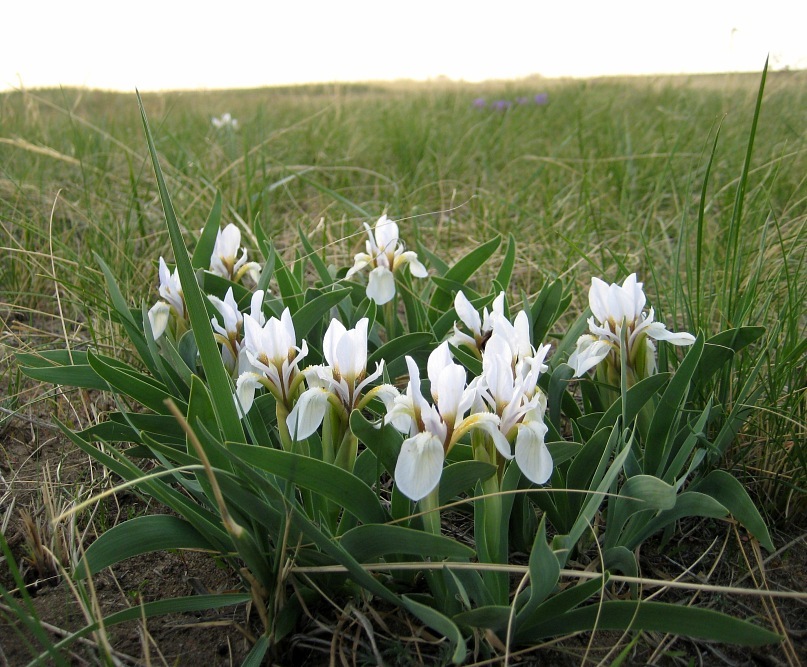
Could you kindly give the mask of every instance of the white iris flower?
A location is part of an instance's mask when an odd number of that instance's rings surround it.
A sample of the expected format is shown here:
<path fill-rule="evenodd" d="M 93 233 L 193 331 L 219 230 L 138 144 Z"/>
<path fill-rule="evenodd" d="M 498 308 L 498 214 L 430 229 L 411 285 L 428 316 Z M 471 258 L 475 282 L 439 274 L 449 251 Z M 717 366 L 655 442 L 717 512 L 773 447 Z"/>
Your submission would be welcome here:
<path fill-rule="evenodd" d="M 499 450 L 509 455 L 509 445 L 499 430 L 499 416 L 488 412 L 466 415 L 474 402 L 476 391 L 474 386 L 466 386 L 466 370 L 461 366 L 454 363 L 448 345 L 445 341 L 429 355 L 427 369 L 434 404 L 430 404 L 421 394 L 419 368 L 410 356 L 405 357 L 410 377 L 406 393 L 397 397 L 386 418 L 395 428 L 410 435 L 402 444 L 394 475 L 396 485 L 405 496 L 416 501 L 425 497 L 438 486 L 446 453 L 469 430 L 478 428 L 488 433 Z"/>
<path fill-rule="evenodd" d="M 527 478 L 538 484 L 544 484 L 551 475 L 553 467 L 552 459 L 544 441 L 548 428 L 543 421 L 547 404 L 545 393 L 537 385 L 540 373 L 548 368 L 542 363 L 549 350 L 548 344 L 520 359 L 505 336 L 495 331 L 486 345 L 483 357 L 483 372 L 479 379 L 478 386 L 479 395 L 484 402 L 500 419 L 499 430 L 508 441 L 515 438 L 515 455 L 516 463 Z M 498 450 L 506 459 L 513 458 L 508 446 L 506 451 Z"/>
<path fill-rule="evenodd" d="M 372 267 L 369 275 L 366 293 L 378 306 L 389 302 L 394 296 L 396 292 L 394 273 L 407 264 L 413 277 L 423 278 L 428 276 L 426 268 L 418 259 L 415 251 L 406 251 L 399 239 L 398 224 L 382 215 L 376 223 L 374 232 L 368 224 L 364 223 L 368 236 L 365 253 L 355 254 L 354 264 L 346 274 L 347 279 L 367 267 Z"/>
<path fill-rule="evenodd" d="M 299 362 L 309 353 L 305 339 L 299 348 L 296 344 L 295 332 L 289 309 L 285 308 L 279 320 L 273 316 L 262 325 L 259 320 L 250 315 L 243 315 L 244 335 L 244 353 L 252 369 L 241 373 L 236 384 L 236 394 L 244 413 L 248 412 L 252 405 L 256 389 L 262 385 L 271 391 L 278 403 L 291 408 L 294 391 L 298 384 Z"/>
<path fill-rule="evenodd" d="M 237 226 L 230 222 L 223 230 L 219 229 L 211 257 L 210 272 L 235 282 L 239 282 L 244 275 L 248 275 L 254 282 L 258 282 L 260 275 L 260 265 L 256 262 L 247 262 L 247 249 L 241 246 L 241 232 Z M 240 249 L 241 255 L 237 257 Z"/>
<path fill-rule="evenodd" d="M 499 318 L 506 321 L 504 310 L 505 295 L 503 291 L 493 300 L 491 312 L 485 307 L 481 314 L 475 309 L 461 290 L 455 296 L 454 304 L 457 315 L 469 333 L 460 330 L 455 321 L 454 332 L 448 340 L 452 344 L 456 346 L 465 345 L 477 353 L 481 351 L 493 330 L 495 321 Z"/>
<path fill-rule="evenodd" d="M 217 341 L 221 344 L 223 360 L 227 368 L 231 373 L 235 372 L 236 368 L 243 365 L 243 314 L 239 310 L 230 286 L 223 300 L 211 295 L 207 296 L 221 316 L 223 324 L 220 324 L 217 318 L 211 318 L 211 322 Z M 263 302 L 264 290 L 258 290 L 252 295 L 251 302 L 250 315 L 262 326 L 266 323 L 261 307 Z M 242 358 L 240 365 L 239 358 Z"/>
<path fill-rule="evenodd" d="M 302 393 L 287 419 L 288 429 L 294 439 L 303 440 L 313 434 L 323 421 L 329 404 L 335 405 L 343 418 L 347 418 L 352 410 L 359 407 L 374 396 L 379 396 L 389 407 L 398 393 L 392 385 L 379 385 L 362 398 L 363 389 L 383 374 L 383 359 L 372 374 L 367 374 L 367 360 L 368 318 L 361 318 L 354 328 L 349 330 L 338 320 L 332 319 L 323 339 L 323 353 L 327 364 L 312 366 L 304 371 L 308 389 Z"/>
<path fill-rule="evenodd" d="M 148 311 L 148 315 L 154 339 L 159 339 L 165 331 L 168 325 L 170 315 L 173 314 L 177 318 L 184 320 L 186 316 L 184 298 L 177 268 L 171 273 L 163 257 L 159 257 L 159 275 L 160 283 L 158 291 L 163 300 L 158 302 Z"/>
<path fill-rule="evenodd" d="M 619 377 L 622 332 L 623 323 L 626 327 L 627 347 L 627 362 L 636 380 L 652 375 L 656 369 L 654 340 L 663 340 L 678 346 L 691 345 L 695 340 L 694 336 L 685 332 L 677 333 L 668 331 L 663 323 L 654 321 L 654 311 L 652 306 L 647 313 L 643 311 L 646 301 L 642 283 L 637 282 L 636 274 L 630 274 L 621 286 L 615 283 L 610 285 L 596 277 L 592 278 L 592 283 L 589 294 L 589 303 L 593 316 L 588 319 L 590 333 L 582 335 L 578 340 L 575 351 L 571 354 L 567 363 L 573 368 L 578 378 L 608 358 L 610 370 Z"/>

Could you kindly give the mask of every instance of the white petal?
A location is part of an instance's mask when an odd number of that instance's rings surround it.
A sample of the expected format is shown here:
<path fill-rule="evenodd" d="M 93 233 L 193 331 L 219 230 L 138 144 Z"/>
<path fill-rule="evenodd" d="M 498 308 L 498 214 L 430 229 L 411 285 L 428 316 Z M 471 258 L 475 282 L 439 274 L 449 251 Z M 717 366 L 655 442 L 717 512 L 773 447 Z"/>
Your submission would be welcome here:
<path fill-rule="evenodd" d="M 372 395 L 375 398 L 379 398 L 384 403 L 385 408 L 388 412 L 393 409 L 395 401 L 401 395 L 397 388 L 389 384 L 382 384 L 372 389 L 367 393 Z M 408 432 L 408 424 L 404 431 L 404 432 Z"/>
<path fill-rule="evenodd" d="M 681 346 L 691 345 L 695 342 L 695 338 L 692 334 L 685 332 L 674 332 L 668 331 L 662 323 L 655 322 L 646 328 L 646 332 L 649 337 L 659 341 L 665 341 L 671 344 Z"/>
<path fill-rule="evenodd" d="M 262 310 L 262 306 L 265 294 L 264 290 L 256 290 L 251 298 L 250 307 L 250 316 L 255 319 L 260 326 L 265 325 L 265 317 Z"/>
<path fill-rule="evenodd" d="M 393 221 L 388 219 L 386 215 L 382 215 L 376 223 L 375 228 L 375 240 L 380 250 L 386 253 L 393 250 L 398 241 L 399 233 L 398 225 Z"/>
<path fill-rule="evenodd" d="M 427 375 L 432 386 L 432 394 L 435 395 L 442 372 L 447 368 L 454 365 L 453 357 L 447 342 L 443 342 L 429 354 L 427 365 Z"/>
<path fill-rule="evenodd" d="M 476 340 L 458 329 L 456 323 L 454 325 L 454 333 L 446 340 L 452 345 L 457 346 L 465 345 L 475 349 L 477 348 Z"/>
<path fill-rule="evenodd" d="M 495 314 L 504 317 L 504 312 L 505 294 L 503 290 L 494 300 L 492 304 L 492 308 L 491 315 Z"/>
<path fill-rule="evenodd" d="M 357 253 L 354 258 L 354 264 L 348 271 L 345 278 L 349 278 L 358 272 L 371 263 L 372 259 L 369 254 L 363 253 Z"/>
<path fill-rule="evenodd" d="M 261 385 L 260 380 L 261 376 L 255 373 L 245 372 L 238 377 L 236 385 L 236 403 L 240 408 L 244 415 L 250 410 L 254 400 L 254 396 L 256 389 Z"/>
<path fill-rule="evenodd" d="M 608 284 L 596 277 L 593 277 L 591 286 L 589 292 L 589 305 L 593 315 L 601 323 L 606 321 L 609 315 L 608 296 Z"/>
<path fill-rule="evenodd" d="M 307 390 L 300 396 L 291 412 L 287 417 L 287 426 L 292 438 L 297 441 L 304 440 L 314 433 L 323 421 L 328 405 L 328 392 L 322 388 L 316 387 Z"/>
<path fill-rule="evenodd" d="M 166 303 L 162 301 L 158 301 L 148 312 L 148 317 L 154 340 L 158 340 L 163 334 L 167 327 L 170 313 L 170 306 Z"/>
<path fill-rule="evenodd" d="M 450 424 L 463 417 L 461 410 L 470 406 L 473 400 L 473 395 L 469 400 L 465 391 L 466 387 L 466 371 L 464 367 L 452 363 L 440 372 L 436 384 L 432 384 L 432 393 L 443 421 Z"/>
<path fill-rule="evenodd" d="M 501 433 L 500 426 L 500 420 L 497 415 L 490 413 L 477 413 L 469 416 L 458 426 L 458 430 L 463 429 L 479 429 L 490 435 L 498 452 L 506 459 L 512 459 L 513 457 L 510 444 L 506 437 Z"/>
<path fill-rule="evenodd" d="M 366 292 L 367 296 L 377 304 L 382 305 L 388 302 L 394 297 L 396 290 L 394 276 L 392 272 L 387 268 L 383 266 L 379 266 L 370 271 Z"/>
<path fill-rule="evenodd" d="M 575 371 L 575 377 L 580 377 L 589 370 L 594 367 L 606 358 L 611 350 L 610 344 L 604 341 L 599 340 L 590 335 L 583 335 L 578 339 L 576 349 L 570 356 L 567 362 Z"/>
<path fill-rule="evenodd" d="M 634 319 L 638 318 L 641 314 L 646 303 L 646 298 L 643 289 L 643 283 L 637 282 L 636 274 L 632 273 L 623 281 L 622 289 L 625 294 L 628 301 L 632 304 L 633 308 L 632 314 Z"/>
<path fill-rule="evenodd" d="M 367 318 L 362 318 L 354 329 L 347 330 L 337 345 L 337 366 L 341 374 L 347 379 L 350 384 L 354 384 L 357 377 L 365 372 L 367 361 L 367 332 L 368 322 Z"/>
<path fill-rule="evenodd" d="M 288 307 L 286 307 L 281 315 L 280 323 L 287 338 L 283 345 L 290 348 L 294 346 L 296 342 L 296 336 L 293 321 Z"/>
<path fill-rule="evenodd" d="M 342 323 L 334 317 L 330 323 L 323 338 L 323 354 L 328 365 L 338 367 L 337 347 L 339 342 L 345 334 L 346 329 Z"/>
<path fill-rule="evenodd" d="M 420 433 L 404 441 L 397 461 L 394 476 L 395 482 L 399 490 L 408 498 L 417 501 L 423 498 L 436 488 L 441 477 L 444 455 L 442 443 L 433 435 L 429 433 Z"/>
<path fill-rule="evenodd" d="M 481 320 L 478 312 L 476 311 L 462 291 L 458 291 L 455 297 L 454 304 L 457 315 L 467 328 L 476 335 L 481 335 Z"/>
<path fill-rule="evenodd" d="M 414 418 L 414 404 L 411 396 L 399 394 L 393 398 L 393 402 L 391 406 L 387 406 L 387 413 L 384 419 L 385 423 L 391 423 L 394 428 L 402 433 L 410 433 L 412 429 Z"/>
<path fill-rule="evenodd" d="M 428 276 L 428 272 L 426 268 L 419 260 L 416 253 L 413 251 L 404 251 L 395 263 L 408 264 L 411 275 L 418 278 L 424 278 Z"/>
<path fill-rule="evenodd" d="M 533 350 L 531 340 L 531 329 L 528 314 L 522 309 L 516 316 L 514 322 L 514 326 L 516 337 L 517 353 L 519 358 L 524 358 L 533 355 Z"/>
<path fill-rule="evenodd" d="M 548 429 L 543 422 L 531 422 L 520 427 L 516 440 L 515 453 L 516 462 L 524 475 L 531 481 L 537 484 L 545 484 L 551 476 L 553 468 L 553 460 L 544 442 L 545 435 Z"/>

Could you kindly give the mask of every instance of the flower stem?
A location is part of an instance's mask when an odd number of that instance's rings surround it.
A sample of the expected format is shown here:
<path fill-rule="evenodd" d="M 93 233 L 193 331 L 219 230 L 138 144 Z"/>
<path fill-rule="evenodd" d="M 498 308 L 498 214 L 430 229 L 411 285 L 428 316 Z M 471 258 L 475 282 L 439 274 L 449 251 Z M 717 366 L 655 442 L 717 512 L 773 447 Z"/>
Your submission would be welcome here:
<path fill-rule="evenodd" d="M 424 513 L 422 517 L 424 525 L 424 529 L 428 532 L 437 535 L 441 535 L 441 523 L 439 505 L 439 485 L 433 490 L 427 496 L 420 500 L 420 508 Z"/>

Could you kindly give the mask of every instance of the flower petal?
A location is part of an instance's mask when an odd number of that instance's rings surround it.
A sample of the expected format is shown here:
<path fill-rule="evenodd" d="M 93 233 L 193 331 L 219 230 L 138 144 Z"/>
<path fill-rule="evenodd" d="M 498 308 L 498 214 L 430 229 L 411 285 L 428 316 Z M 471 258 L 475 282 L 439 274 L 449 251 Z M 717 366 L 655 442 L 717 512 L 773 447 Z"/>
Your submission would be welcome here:
<path fill-rule="evenodd" d="M 244 415 L 249 412 L 253 403 L 255 391 L 261 384 L 260 380 L 261 376 L 255 373 L 245 372 L 238 377 L 236 385 L 236 404 L 240 409 L 241 413 Z"/>
<path fill-rule="evenodd" d="M 404 251 L 396 260 L 396 265 L 401 264 L 408 264 L 411 275 L 418 278 L 424 278 L 428 276 L 428 272 L 425 266 L 419 260 L 415 251 Z"/>
<path fill-rule="evenodd" d="M 162 336 L 166 329 L 168 324 L 170 312 L 170 306 L 166 303 L 162 301 L 158 301 L 148 312 L 148 317 L 154 340 L 158 340 Z"/>
<path fill-rule="evenodd" d="M 481 335 L 481 328 L 482 324 L 479 314 L 461 290 L 455 296 L 454 304 L 457 315 L 463 323 L 471 332 L 477 336 Z"/>
<path fill-rule="evenodd" d="M 387 267 L 379 266 L 370 271 L 366 292 L 367 296 L 377 304 L 382 305 L 388 302 L 394 297 L 396 291 L 394 275 Z"/>
<path fill-rule="evenodd" d="M 515 454 L 516 462 L 524 475 L 531 481 L 537 484 L 545 484 L 551 476 L 553 468 L 553 461 L 544 441 L 545 435 L 548 429 L 546 425 L 542 422 L 533 421 L 522 425 L 519 429 L 516 439 Z"/>
<path fill-rule="evenodd" d="M 375 224 L 375 240 L 379 249 L 383 252 L 388 253 L 393 250 L 399 239 L 399 229 L 397 223 L 389 219 L 386 215 L 382 215 Z"/>
<path fill-rule="evenodd" d="M 287 426 L 292 438 L 297 441 L 304 440 L 314 433 L 323 421 L 328 405 L 328 391 L 319 387 L 312 387 L 301 394 L 287 418 Z"/>
<path fill-rule="evenodd" d="M 444 453 L 442 444 L 437 437 L 430 433 L 424 432 L 404 441 L 396 464 L 394 476 L 395 482 L 399 490 L 407 497 L 413 500 L 418 501 L 426 496 L 438 486 L 441 475 L 444 459 Z"/>
<path fill-rule="evenodd" d="M 598 364 L 606 358 L 611 350 L 611 346 L 608 342 L 600 340 L 591 335 L 585 334 L 578 339 L 576 349 L 570 356 L 567 362 L 575 371 L 575 377 L 580 377 Z"/>

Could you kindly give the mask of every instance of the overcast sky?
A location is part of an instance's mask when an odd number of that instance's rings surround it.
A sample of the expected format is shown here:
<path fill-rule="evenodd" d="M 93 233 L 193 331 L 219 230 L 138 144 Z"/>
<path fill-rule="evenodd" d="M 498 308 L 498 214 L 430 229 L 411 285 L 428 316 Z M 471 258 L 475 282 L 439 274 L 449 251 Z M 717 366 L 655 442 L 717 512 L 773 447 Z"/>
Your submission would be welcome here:
<path fill-rule="evenodd" d="M 290 83 L 447 77 L 469 81 L 537 75 L 585 77 L 618 74 L 760 71 L 769 53 L 772 69 L 807 69 L 807 0 L 578 0 L 526 1 L 504 0 L 494 1 L 414 0 L 246 1 L 126 0 L 2 0 L 3 35 L 0 41 L 0 89 L 64 85 L 123 90 L 248 87 Z"/>

